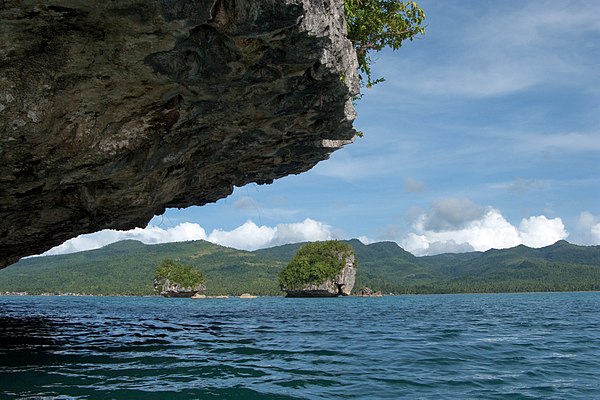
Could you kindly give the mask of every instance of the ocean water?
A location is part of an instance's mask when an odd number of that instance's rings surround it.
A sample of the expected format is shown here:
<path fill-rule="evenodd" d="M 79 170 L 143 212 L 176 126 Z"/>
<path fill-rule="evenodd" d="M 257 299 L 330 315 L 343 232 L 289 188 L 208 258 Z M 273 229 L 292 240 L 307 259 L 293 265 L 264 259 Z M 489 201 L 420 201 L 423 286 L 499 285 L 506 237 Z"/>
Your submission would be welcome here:
<path fill-rule="evenodd" d="M 426 295 L 373 298 L 295 299 L 275 298 L 202 300 L 123 297 L 0 297 L 0 399 L 341 399 L 600 399 L 600 293 L 537 293 L 525 294 L 455 295 Z"/>

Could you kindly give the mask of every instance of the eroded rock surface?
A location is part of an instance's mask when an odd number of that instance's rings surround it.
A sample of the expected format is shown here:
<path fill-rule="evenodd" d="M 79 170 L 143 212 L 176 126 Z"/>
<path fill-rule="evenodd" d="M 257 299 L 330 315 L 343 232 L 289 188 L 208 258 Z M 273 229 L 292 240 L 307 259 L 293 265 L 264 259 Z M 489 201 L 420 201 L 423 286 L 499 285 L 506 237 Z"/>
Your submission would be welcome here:
<path fill-rule="evenodd" d="M 354 286 L 356 274 L 355 256 L 352 254 L 346 256 L 345 260 L 345 264 L 339 275 L 318 285 L 309 284 L 299 290 L 283 289 L 286 293 L 286 297 L 333 297 L 350 295 Z"/>
<path fill-rule="evenodd" d="M 161 296 L 168 297 L 193 297 L 207 289 L 204 284 L 199 284 L 192 287 L 186 287 L 176 282 L 173 282 L 168 279 L 164 278 L 156 278 L 153 283 L 155 289 Z"/>
<path fill-rule="evenodd" d="M 267 183 L 282 176 L 304 172 L 354 138 L 352 96 L 357 92 L 356 59 L 350 42 L 345 37 L 342 0 L 143 0 L 116 0 L 101 2 L 82 0 L 17 1 L 0 1 L 0 268 L 12 263 L 23 256 L 40 253 L 77 235 L 107 228 L 126 229 L 145 226 L 154 215 L 163 213 L 165 208 L 207 204 L 229 195 L 234 187 L 252 182 Z"/>

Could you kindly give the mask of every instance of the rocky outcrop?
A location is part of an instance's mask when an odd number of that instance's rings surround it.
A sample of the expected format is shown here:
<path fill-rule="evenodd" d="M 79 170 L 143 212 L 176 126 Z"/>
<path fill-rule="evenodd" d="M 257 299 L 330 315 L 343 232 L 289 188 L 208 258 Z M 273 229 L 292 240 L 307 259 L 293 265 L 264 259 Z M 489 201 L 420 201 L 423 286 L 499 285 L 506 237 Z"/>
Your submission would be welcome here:
<path fill-rule="evenodd" d="M 347 256 L 346 255 L 345 264 L 339 275 L 338 275 L 332 279 L 327 280 L 323 283 L 318 285 L 309 284 L 302 288 L 297 290 L 285 289 L 286 297 L 334 297 L 350 295 L 354 286 L 355 282 L 356 269 L 355 264 L 355 256 L 352 254 Z"/>
<path fill-rule="evenodd" d="M 354 138 L 352 97 L 357 91 L 356 56 L 346 36 L 342 0 L 146 0 L 117 0 L 106 2 L 71 0 L 4 0 L 0 4 L 0 268 L 12 263 L 23 256 L 40 253 L 77 235 L 108 228 L 125 229 L 145 226 L 154 215 L 163 213 L 165 208 L 207 204 L 229 195 L 234 187 L 253 182 L 264 184 L 286 175 L 302 173 Z"/>
<path fill-rule="evenodd" d="M 205 290 L 206 290 L 206 286 L 203 284 L 198 284 L 192 287 L 185 287 L 178 283 L 170 281 L 169 279 L 162 278 L 158 278 L 154 280 L 154 288 L 161 296 L 168 297 L 192 297 Z"/>
<path fill-rule="evenodd" d="M 382 297 L 383 295 L 381 291 L 374 291 L 370 288 L 366 287 L 364 287 L 359 290 L 358 291 L 356 295 L 360 297 Z"/>

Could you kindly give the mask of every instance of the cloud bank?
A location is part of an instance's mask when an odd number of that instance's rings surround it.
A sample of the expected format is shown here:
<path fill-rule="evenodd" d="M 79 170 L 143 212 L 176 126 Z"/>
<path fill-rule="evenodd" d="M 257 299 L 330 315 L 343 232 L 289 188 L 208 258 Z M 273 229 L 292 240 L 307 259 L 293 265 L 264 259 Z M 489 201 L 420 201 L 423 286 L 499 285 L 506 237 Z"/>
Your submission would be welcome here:
<path fill-rule="evenodd" d="M 492 207 L 485 207 L 478 205 L 467 199 L 460 199 L 450 198 L 436 201 L 428 212 L 417 215 L 412 225 L 412 232 L 408 233 L 405 238 L 400 241 L 401 246 L 415 255 L 430 255 L 449 252 L 484 251 L 493 248 L 508 248 L 523 244 L 530 247 L 543 247 L 554 243 L 559 240 L 567 238 L 569 234 L 560 218 L 549 219 L 542 215 L 523 218 L 517 227 L 506 220 L 499 210 Z"/>
<path fill-rule="evenodd" d="M 597 217 L 588 211 L 585 211 L 580 214 L 577 224 L 577 227 L 583 243 L 589 245 L 600 245 L 600 217 Z"/>
<path fill-rule="evenodd" d="M 382 240 L 395 240 L 401 247 L 418 256 L 455 252 L 483 251 L 493 248 L 508 248 L 523 244 L 530 247 L 543 247 L 570 236 L 560 218 L 548 218 L 544 215 L 532 216 L 522 219 L 518 225 L 512 225 L 495 207 L 478 205 L 468 199 L 447 198 L 434 202 L 428 211 L 413 212 L 412 222 L 408 233 L 390 229 Z M 186 222 L 167 229 L 156 226 L 150 226 L 126 231 L 106 230 L 92 234 L 82 235 L 48 251 L 43 255 L 60 254 L 95 249 L 120 240 L 133 239 L 148 244 L 197 240 L 204 240 L 220 245 L 243 250 L 253 250 L 298 242 L 340 239 L 341 233 L 325 223 L 308 218 L 301 222 L 281 224 L 274 226 L 257 225 L 252 219 L 231 230 L 215 229 L 208 234 L 204 228 L 196 223 Z M 600 244 L 600 220 L 587 211 L 580 215 L 579 229 L 587 232 L 590 244 Z M 367 244 L 375 242 L 366 236 L 362 236 L 358 239 Z"/>
<path fill-rule="evenodd" d="M 275 227 L 257 226 L 253 221 L 249 220 L 242 225 L 230 231 L 215 229 L 208 235 L 203 227 L 196 223 L 186 222 L 167 229 L 152 225 L 145 228 L 138 228 L 128 231 L 106 230 L 76 237 L 48 251 L 43 255 L 63 254 L 100 248 L 111 243 L 127 239 L 138 240 L 147 244 L 151 244 L 197 240 L 206 240 L 213 243 L 242 250 L 252 250 L 291 243 L 334 239 L 334 234 L 332 228 L 324 223 L 308 218 L 299 223 L 279 224 Z"/>
<path fill-rule="evenodd" d="M 258 226 L 251 220 L 246 221 L 244 224 L 230 231 L 226 231 L 221 229 L 215 229 L 211 233 L 205 240 L 218 244 L 239 249 L 252 250 L 280 245 L 290 243 L 295 243 L 307 241 L 316 241 L 333 239 L 333 232 L 331 227 L 321 222 L 308 218 L 303 221 L 298 223 L 280 224 L 274 227 L 262 226 Z"/>

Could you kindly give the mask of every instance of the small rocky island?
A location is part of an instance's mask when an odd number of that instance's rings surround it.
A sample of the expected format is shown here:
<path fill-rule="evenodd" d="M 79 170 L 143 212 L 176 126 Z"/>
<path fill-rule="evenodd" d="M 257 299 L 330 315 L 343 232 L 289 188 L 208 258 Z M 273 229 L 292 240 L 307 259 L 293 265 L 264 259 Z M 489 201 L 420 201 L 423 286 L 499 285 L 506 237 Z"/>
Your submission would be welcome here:
<path fill-rule="evenodd" d="M 374 291 L 370 288 L 368 287 L 364 287 L 359 290 L 358 291 L 356 295 L 360 297 L 382 297 L 383 295 L 381 291 Z"/>
<path fill-rule="evenodd" d="M 335 240 L 309 243 L 300 249 L 289 264 L 279 273 L 280 288 L 286 293 L 286 297 L 333 297 L 350 295 L 355 283 L 356 267 L 356 258 L 351 245 Z"/>
<path fill-rule="evenodd" d="M 155 291 L 165 297 L 193 297 L 206 289 L 205 283 L 206 281 L 202 273 L 189 266 L 183 265 L 171 260 L 165 260 L 157 267 L 153 282 Z"/>

